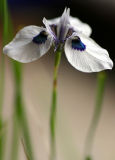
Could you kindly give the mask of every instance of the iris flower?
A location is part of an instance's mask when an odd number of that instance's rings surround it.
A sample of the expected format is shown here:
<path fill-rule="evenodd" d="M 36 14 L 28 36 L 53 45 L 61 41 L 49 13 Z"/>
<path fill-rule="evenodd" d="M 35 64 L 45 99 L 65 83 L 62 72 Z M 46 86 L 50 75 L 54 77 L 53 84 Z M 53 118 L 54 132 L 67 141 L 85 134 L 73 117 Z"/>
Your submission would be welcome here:
<path fill-rule="evenodd" d="M 42 56 L 47 53 L 51 46 L 54 46 L 55 51 L 59 48 L 60 48 L 65 51 L 65 54 L 70 64 L 78 70 L 84 72 L 98 72 L 107 69 L 112 69 L 113 65 L 113 63 L 109 56 L 108 52 L 97 44 L 95 41 L 90 38 L 91 33 L 92 31 L 89 25 L 80 21 L 80 20 L 71 16 L 70 15 L 70 9 L 65 8 L 65 9 L 61 17 L 49 20 L 46 20 L 46 18 L 43 18 L 43 22 L 45 26 L 46 27 L 40 27 L 32 25 L 25 27 L 17 33 L 15 37 L 9 44 L 5 46 L 3 50 L 5 54 L 14 59 L 20 62 L 25 63 L 31 62 L 38 59 Z"/>

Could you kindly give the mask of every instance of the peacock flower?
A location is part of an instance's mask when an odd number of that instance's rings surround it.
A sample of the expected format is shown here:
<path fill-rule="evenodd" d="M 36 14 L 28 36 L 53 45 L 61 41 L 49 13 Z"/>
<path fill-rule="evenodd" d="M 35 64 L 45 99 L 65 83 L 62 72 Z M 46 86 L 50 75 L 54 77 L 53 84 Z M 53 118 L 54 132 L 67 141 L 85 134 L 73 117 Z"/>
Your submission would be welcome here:
<path fill-rule="evenodd" d="M 46 27 L 40 27 L 32 25 L 30 26 L 25 27 L 18 32 L 13 40 L 8 44 L 4 47 L 3 52 L 7 55 L 15 60 L 20 61 L 18 62 L 26 63 L 34 61 L 38 59 L 42 56 L 47 53 L 49 49 L 53 46 L 55 51 L 59 48 L 64 49 L 67 59 L 71 65 L 80 71 L 85 72 L 97 72 L 108 69 L 112 69 L 113 65 L 113 63 L 109 56 L 107 50 L 101 47 L 93 40 L 90 37 L 92 31 L 89 25 L 80 21 L 80 20 L 71 16 L 70 15 L 70 9 L 65 9 L 61 17 L 50 20 L 46 20 L 46 18 L 43 18 L 43 22 L 45 26 Z"/>

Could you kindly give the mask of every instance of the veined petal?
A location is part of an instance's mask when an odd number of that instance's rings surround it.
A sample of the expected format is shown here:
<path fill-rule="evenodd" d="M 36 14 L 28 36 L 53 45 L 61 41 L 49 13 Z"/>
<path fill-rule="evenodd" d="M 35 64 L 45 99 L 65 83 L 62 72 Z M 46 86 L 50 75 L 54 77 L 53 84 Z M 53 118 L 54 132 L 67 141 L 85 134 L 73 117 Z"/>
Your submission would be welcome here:
<path fill-rule="evenodd" d="M 92 32 L 92 30 L 90 26 L 88 24 L 84 23 L 77 18 L 70 16 L 69 19 L 70 19 L 70 23 L 73 28 L 75 31 L 83 34 L 87 36 L 90 36 Z"/>
<path fill-rule="evenodd" d="M 69 39 L 66 41 L 65 46 L 65 53 L 67 58 L 71 65 L 80 71 L 85 72 L 97 72 L 108 69 L 112 69 L 113 65 L 113 63 L 111 59 L 110 60 L 109 56 L 108 51 L 102 48 L 94 41 L 90 38 L 85 36 L 86 35 L 78 34 L 80 35 L 73 36 Z"/>
<path fill-rule="evenodd" d="M 4 54 L 6 54 L 10 57 L 20 62 L 25 63 L 31 62 L 38 59 L 39 58 L 46 53 L 49 49 L 52 43 L 52 37 L 47 33 L 45 28 L 41 27 L 39 27 L 31 25 L 32 26 L 29 26 L 25 27 L 17 33 L 15 37 L 10 43 L 5 46 L 3 50 Z M 46 38 L 45 36 L 46 34 Z"/>

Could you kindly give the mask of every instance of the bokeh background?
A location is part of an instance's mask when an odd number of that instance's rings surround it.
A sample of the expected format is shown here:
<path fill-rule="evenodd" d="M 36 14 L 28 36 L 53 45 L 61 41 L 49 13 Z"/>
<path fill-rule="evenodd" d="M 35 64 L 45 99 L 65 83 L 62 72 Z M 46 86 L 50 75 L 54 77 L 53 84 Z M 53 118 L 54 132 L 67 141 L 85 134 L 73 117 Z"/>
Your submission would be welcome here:
<path fill-rule="evenodd" d="M 85 140 L 89 126 L 90 125 L 94 109 L 96 96 L 97 76 L 95 73 L 91 74 L 82 73 L 74 69 L 67 61 L 64 54 L 63 54 L 60 67 L 58 81 L 58 99 L 57 122 L 57 142 L 57 160 L 81 160 L 83 157 L 83 152 Z M 88 23 L 92 28 L 93 32 L 91 37 L 104 48 L 108 50 L 113 61 L 115 57 L 114 51 L 115 45 L 114 37 L 115 37 L 115 0 L 67 0 L 20 0 L 8 0 L 9 7 L 14 27 L 15 33 L 24 26 L 29 25 L 35 25 L 42 26 L 42 20 L 44 16 L 48 19 L 60 16 L 62 13 L 65 7 L 70 7 L 72 16 L 80 18 L 84 22 Z M 23 64 L 23 97 L 27 113 L 34 151 L 36 160 L 47 160 L 49 155 L 49 121 L 51 97 L 53 72 L 54 56 L 52 48 L 48 53 L 37 61 L 27 64 Z M 115 160 L 115 106 L 114 102 L 115 92 L 115 83 L 114 68 L 112 71 L 107 71 L 107 79 L 104 97 L 102 114 L 96 131 L 92 152 L 94 160 Z M 8 149 L 9 151 L 12 132 L 11 130 L 12 122 L 12 117 L 14 90 L 14 82 L 10 62 L 10 58 L 6 57 L 5 60 L 5 88 L 4 113 L 5 120 L 8 120 L 8 129 L 9 137 L 7 143 L 9 144 Z M 20 142 L 20 160 L 26 160 L 23 149 Z M 7 160 L 8 160 L 9 153 L 7 150 Z"/>

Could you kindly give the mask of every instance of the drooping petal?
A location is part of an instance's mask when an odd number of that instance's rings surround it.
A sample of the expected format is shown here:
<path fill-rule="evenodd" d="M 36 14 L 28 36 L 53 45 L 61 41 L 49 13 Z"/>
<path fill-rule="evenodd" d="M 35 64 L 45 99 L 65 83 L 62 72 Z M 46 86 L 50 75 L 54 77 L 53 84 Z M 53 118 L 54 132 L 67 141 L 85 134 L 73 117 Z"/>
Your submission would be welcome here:
<path fill-rule="evenodd" d="M 90 36 L 92 32 L 92 30 L 90 26 L 88 24 L 84 23 L 77 18 L 70 16 L 69 19 L 70 19 L 70 23 L 73 28 L 75 31 L 83 34 L 87 36 Z"/>
<path fill-rule="evenodd" d="M 52 37 L 47 33 L 45 28 L 41 27 L 39 27 L 31 25 L 31 26 L 24 27 L 24 28 L 17 33 L 15 37 L 10 43 L 5 46 L 3 50 L 4 54 L 5 54 L 17 61 L 24 63 L 32 62 L 32 61 L 36 60 L 46 53 L 49 49 L 52 43 Z"/>
<path fill-rule="evenodd" d="M 113 63 L 111 59 L 110 60 L 109 56 L 108 51 L 102 48 L 95 42 L 90 38 L 84 35 L 80 34 L 79 35 L 77 34 L 78 35 L 73 35 L 69 40 L 68 38 L 65 44 L 65 53 L 67 58 L 71 65 L 80 71 L 85 72 L 97 72 L 108 69 L 112 69 L 113 65 Z"/>

